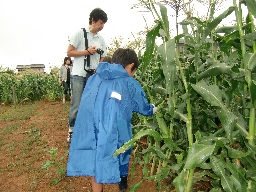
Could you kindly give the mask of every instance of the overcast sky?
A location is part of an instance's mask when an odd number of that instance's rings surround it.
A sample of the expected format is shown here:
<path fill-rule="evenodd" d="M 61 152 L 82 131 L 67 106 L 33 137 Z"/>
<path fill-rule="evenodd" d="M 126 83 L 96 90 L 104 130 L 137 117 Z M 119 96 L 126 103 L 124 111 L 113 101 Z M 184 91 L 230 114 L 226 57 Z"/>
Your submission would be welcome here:
<path fill-rule="evenodd" d="M 50 66 L 60 66 L 66 54 L 68 43 L 68 36 L 72 35 L 74 31 L 78 30 L 79 28 L 88 26 L 89 15 L 92 9 L 99 7 L 103 9 L 108 14 L 108 21 L 105 25 L 104 29 L 100 32 L 108 45 L 114 37 L 118 37 L 122 36 L 125 39 L 129 38 L 132 39 L 131 33 L 135 34 L 144 29 L 146 25 L 143 16 L 145 17 L 148 25 L 151 26 L 153 23 L 153 18 L 151 12 L 139 12 L 138 9 L 131 9 L 132 5 L 139 0 L 96 0 L 94 1 L 84 0 L 0 0 L 0 1 L 0 66 L 15 69 L 17 64 L 45 64 L 47 69 Z"/>

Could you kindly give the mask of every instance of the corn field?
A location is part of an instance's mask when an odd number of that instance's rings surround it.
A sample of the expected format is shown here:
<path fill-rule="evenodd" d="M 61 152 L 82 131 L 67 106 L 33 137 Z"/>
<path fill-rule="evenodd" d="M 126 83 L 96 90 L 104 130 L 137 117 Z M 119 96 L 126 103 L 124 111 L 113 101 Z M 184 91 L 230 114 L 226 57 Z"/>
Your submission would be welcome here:
<path fill-rule="evenodd" d="M 179 192 L 188 192 L 195 191 L 194 185 L 198 182 L 208 182 L 212 187 L 210 191 L 244 192 L 255 191 L 256 187 L 256 162 L 255 129 L 256 85 L 255 77 L 256 65 L 256 36 L 254 19 L 256 15 L 256 0 L 228 1 L 230 6 L 219 15 L 215 15 L 217 1 L 209 1 L 208 17 L 203 19 L 189 16 L 178 24 L 182 26 L 183 31 L 174 37 L 170 36 L 170 27 L 174 23 L 169 23 L 166 5 L 149 0 L 150 1 L 140 1 L 156 18 L 154 27 L 147 33 L 145 50 L 141 55 L 142 66 L 135 76 L 143 86 L 151 103 L 157 104 L 158 112 L 152 117 L 146 118 L 138 115 L 139 120 L 133 127 L 134 134 L 133 138 L 116 151 L 114 155 L 120 154 L 132 146 L 136 164 L 143 164 L 143 179 L 135 185 L 131 186 L 130 191 L 136 191 L 144 180 L 153 180 L 158 182 L 158 191 L 173 190 Z M 235 24 L 230 26 L 220 26 L 222 21 L 231 14 L 235 15 Z M 171 180 L 168 185 L 162 184 L 167 177 Z M 157 38 L 162 40 L 160 47 L 156 43 Z M 181 49 L 179 45 L 181 39 L 184 43 Z M 242 13 L 247 14 L 246 19 L 242 18 Z M 146 139 L 146 145 L 141 144 Z M 179 2 L 177 1 L 164 1 L 168 2 Z"/>
<path fill-rule="evenodd" d="M 171 38 L 170 31 L 170 26 L 175 24 L 169 22 L 166 5 L 149 0 L 150 1 L 140 1 L 155 17 L 155 26 L 147 32 L 145 48 L 139 54 L 141 65 L 137 71 L 135 77 L 142 85 L 151 103 L 158 107 L 157 113 L 153 117 L 133 116 L 133 138 L 116 151 L 115 156 L 133 146 L 134 162 L 131 169 L 137 164 L 143 165 L 143 179 L 138 183 L 130 187 L 130 191 L 135 192 L 141 185 L 144 180 L 153 180 L 158 182 L 157 190 L 161 191 L 166 190 L 174 190 L 178 192 L 190 192 L 194 190 L 194 184 L 200 181 L 211 183 L 211 192 L 223 191 L 230 192 L 254 192 L 256 188 L 256 148 L 255 143 L 256 128 L 255 119 L 256 97 L 256 34 L 255 30 L 256 0 L 228 0 L 230 6 L 219 15 L 215 15 L 217 1 L 209 1 L 208 15 L 205 19 L 189 16 L 178 24 L 183 28 L 182 32 Z M 28 100 L 52 99 L 61 98 L 62 90 L 57 81 L 57 75 L 33 74 L 17 74 L 9 71 L 0 73 L 0 103 L 21 103 Z M 232 14 L 235 15 L 235 24 L 228 26 L 220 26 L 223 20 Z M 162 184 L 167 177 L 172 181 L 167 184 Z M 156 39 L 162 39 L 161 45 L 157 46 Z M 183 44 L 182 49 L 179 43 L 182 39 Z M 246 18 L 241 17 L 246 12 Z"/>
<path fill-rule="evenodd" d="M 32 73 L 34 72 L 26 73 L 27 72 L 21 73 L 15 73 L 11 70 L 8 70 L 0 72 L 0 102 L 3 103 L 14 103 L 12 104 L 22 103 L 30 101 L 35 101 L 44 99 L 53 100 L 57 99 L 62 97 L 62 87 L 58 83 L 58 78 L 57 74 L 52 74 Z"/>

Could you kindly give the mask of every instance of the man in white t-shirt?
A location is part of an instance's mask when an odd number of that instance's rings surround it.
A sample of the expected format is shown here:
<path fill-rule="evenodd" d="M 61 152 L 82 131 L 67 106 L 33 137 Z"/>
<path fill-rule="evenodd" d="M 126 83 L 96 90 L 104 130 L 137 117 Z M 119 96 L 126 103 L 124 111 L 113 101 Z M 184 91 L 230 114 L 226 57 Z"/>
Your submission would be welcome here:
<path fill-rule="evenodd" d="M 85 42 L 85 38 L 83 29 L 81 29 L 74 34 L 71 38 L 67 51 L 67 55 L 70 57 L 74 57 L 73 67 L 72 72 L 71 83 L 72 97 L 70 109 L 69 120 L 68 142 L 70 142 L 72 135 L 78 109 L 82 94 L 84 88 L 86 83 L 87 78 L 86 77 L 89 70 L 96 70 L 97 67 L 100 61 L 102 61 L 107 54 L 107 50 L 105 42 L 102 36 L 98 32 L 104 28 L 104 24 L 108 21 L 107 14 L 103 10 L 99 8 L 95 8 L 90 14 L 89 19 L 89 27 L 85 29 L 88 42 L 88 48 L 86 48 Z M 86 57 L 89 56 L 89 58 Z"/>

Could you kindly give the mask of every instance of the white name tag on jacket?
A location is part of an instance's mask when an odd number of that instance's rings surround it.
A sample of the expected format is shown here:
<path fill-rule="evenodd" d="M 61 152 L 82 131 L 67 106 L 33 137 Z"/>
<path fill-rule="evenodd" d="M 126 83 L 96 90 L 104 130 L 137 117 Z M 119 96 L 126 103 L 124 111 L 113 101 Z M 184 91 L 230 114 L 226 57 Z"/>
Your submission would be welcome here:
<path fill-rule="evenodd" d="M 117 98 L 115 99 L 121 100 L 121 95 L 120 94 L 116 92 L 112 92 L 111 94 L 111 98 Z"/>

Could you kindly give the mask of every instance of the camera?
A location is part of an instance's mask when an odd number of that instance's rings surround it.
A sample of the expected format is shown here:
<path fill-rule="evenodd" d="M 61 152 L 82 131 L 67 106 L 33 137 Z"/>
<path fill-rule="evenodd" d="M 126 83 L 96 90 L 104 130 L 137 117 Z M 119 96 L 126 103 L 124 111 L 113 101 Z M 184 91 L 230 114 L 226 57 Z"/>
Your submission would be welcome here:
<path fill-rule="evenodd" d="M 95 73 L 96 70 L 94 69 L 86 69 L 88 70 L 84 70 L 91 75 Z"/>
<path fill-rule="evenodd" d="M 98 54 L 102 55 L 104 52 L 102 49 L 99 48 L 96 50 Z"/>

